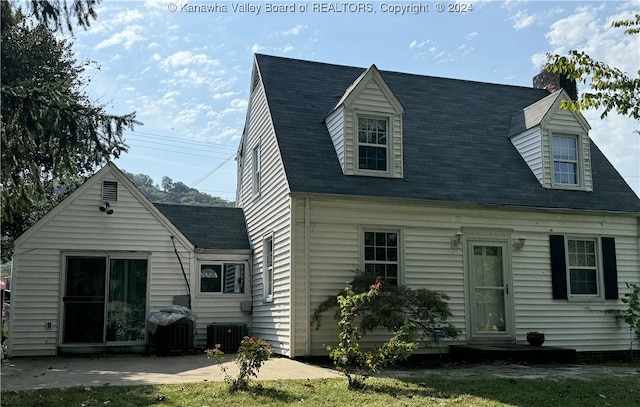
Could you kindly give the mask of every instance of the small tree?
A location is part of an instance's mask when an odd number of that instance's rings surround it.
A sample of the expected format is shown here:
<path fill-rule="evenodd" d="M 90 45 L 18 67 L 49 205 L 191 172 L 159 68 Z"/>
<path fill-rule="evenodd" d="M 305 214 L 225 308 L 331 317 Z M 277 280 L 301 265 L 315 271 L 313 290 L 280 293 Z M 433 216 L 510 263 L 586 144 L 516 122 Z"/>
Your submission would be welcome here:
<path fill-rule="evenodd" d="M 407 359 L 418 346 L 418 338 L 422 338 L 422 343 L 428 344 L 433 337 L 436 324 L 445 324 L 445 336 L 457 337 L 457 330 L 446 321 L 451 314 L 446 303 L 447 295 L 423 289 L 414 291 L 407 288 L 388 285 L 383 289 L 383 281 L 379 278 L 372 284 L 363 289 L 363 284 L 373 278 L 359 273 L 353 281 L 336 297 L 328 297 L 315 311 L 314 322 L 318 327 L 320 315 L 337 303 L 338 307 L 335 315 L 340 330 L 338 345 L 335 347 L 327 346 L 336 369 L 346 375 L 349 389 L 359 390 L 364 388 L 365 380 L 373 374 L 378 373 L 385 367 Z M 366 351 L 359 345 L 363 335 L 377 327 L 384 327 L 393 332 L 391 338 L 379 347 Z"/>
<path fill-rule="evenodd" d="M 345 289 L 345 295 L 339 295 L 337 298 L 339 305 L 340 318 L 338 325 L 340 329 L 339 342 L 335 348 L 330 346 L 327 347 L 337 370 L 345 374 L 348 380 L 348 389 L 357 390 L 363 389 L 365 380 L 373 373 L 378 373 L 383 367 L 401 360 L 405 360 L 413 351 L 415 347 L 413 340 L 415 325 L 408 322 L 402 325 L 383 346 L 366 352 L 362 350 L 359 342 L 362 336 L 362 332 L 355 322 L 364 306 L 380 295 L 382 284 L 379 278 L 376 283 L 370 287 L 370 291 L 356 294 L 349 285 Z"/>

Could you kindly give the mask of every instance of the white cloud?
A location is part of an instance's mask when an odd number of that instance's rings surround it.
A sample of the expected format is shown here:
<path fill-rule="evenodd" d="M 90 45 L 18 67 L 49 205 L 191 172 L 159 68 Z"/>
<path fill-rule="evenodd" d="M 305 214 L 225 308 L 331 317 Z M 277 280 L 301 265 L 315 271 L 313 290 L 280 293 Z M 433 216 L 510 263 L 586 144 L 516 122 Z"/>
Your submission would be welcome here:
<path fill-rule="evenodd" d="M 251 52 L 254 53 L 259 53 L 265 49 L 266 48 L 256 43 L 251 47 Z"/>
<path fill-rule="evenodd" d="M 145 40 L 145 38 L 139 33 L 143 30 L 141 26 L 128 26 L 122 31 L 114 34 L 109 38 L 100 42 L 96 45 L 96 49 L 106 48 L 107 47 L 119 45 L 123 45 L 125 49 L 129 49 L 136 42 Z"/>
<path fill-rule="evenodd" d="M 410 48 L 413 49 L 418 49 L 423 47 L 431 42 L 431 41 L 429 38 L 428 40 L 422 41 L 418 43 L 418 41 L 416 40 L 412 41 L 409 45 Z"/>
<path fill-rule="evenodd" d="M 209 58 L 206 54 L 194 54 L 190 51 L 178 51 L 164 59 L 160 64 L 165 68 L 175 68 L 193 65 L 204 66 L 219 66 L 219 60 Z"/>
<path fill-rule="evenodd" d="M 213 95 L 213 98 L 217 100 L 219 99 L 223 99 L 228 98 L 236 94 L 235 93 L 235 92 L 230 91 L 230 92 L 221 93 L 217 93 Z"/>
<path fill-rule="evenodd" d="M 538 17 L 536 14 L 531 15 L 527 14 L 527 10 L 523 11 L 519 11 L 508 19 L 513 21 L 513 28 L 516 30 L 520 30 L 534 24 Z"/>
<path fill-rule="evenodd" d="M 151 49 L 156 48 L 160 46 L 160 44 L 156 42 L 152 42 L 147 45 L 147 49 Z"/>
<path fill-rule="evenodd" d="M 119 24 L 128 24 L 134 21 L 142 19 L 143 17 L 142 13 L 136 9 L 131 10 L 126 10 L 118 13 L 114 19 L 114 23 Z"/>
<path fill-rule="evenodd" d="M 285 35 L 296 35 L 300 34 L 300 32 L 308 27 L 307 25 L 297 25 L 291 29 L 286 31 L 281 34 Z"/>
<path fill-rule="evenodd" d="M 293 50 L 293 46 L 289 44 L 287 44 L 283 49 L 282 47 L 282 52 L 284 53 L 291 52 Z"/>
<path fill-rule="evenodd" d="M 531 57 L 531 61 L 535 68 L 542 68 L 547 61 L 546 53 L 536 53 Z"/>
<path fill-rule="evenodd" d="M 248 105 L 248 101 L 244 99 L 233 99 L 230 104 L 231 107 L 235 109 L 243 109 L 247 107 Z"/>
<path fill-rule="evenodd" d="M 472 40 L 480 36 L 478 32 L 470 32 L 465 38 L 468 40 Z"/>

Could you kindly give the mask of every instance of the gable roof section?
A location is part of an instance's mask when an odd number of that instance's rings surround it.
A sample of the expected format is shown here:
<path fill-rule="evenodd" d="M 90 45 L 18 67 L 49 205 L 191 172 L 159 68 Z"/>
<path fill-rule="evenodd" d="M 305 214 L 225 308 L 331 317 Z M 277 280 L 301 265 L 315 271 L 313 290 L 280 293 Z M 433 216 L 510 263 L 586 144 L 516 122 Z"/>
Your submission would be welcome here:
<path fill-rule="evenodd" d="M 343 95 L 335 106 L 333 110 L 342 105 L 348 106 L 350 104 L 357 98 L 366 86 L 369 81 L 374 81 L 377 85 L 395 111 L 401 114 L 403 112 L 403 108 L 380 74 L 375 64 L 366 70 L 348 87 Z"/>
<path fill-rule="evenodd" d="M 163 215 L 176 226 L 197 249 L 214 250 L 251 250 L 250 246 L 243 211 L 239 208 L 181 205 L 156 203 L 154 204 Z"/>
<path fill-rule="evenodd" d="M 108 163 L 88 179 L 67 197 L 21 235 L 16 240 L 14 244 L 16 247 L 23 241 L 27 239 L 35 233 L 42 227 L 75 201 L 94 185 L 104 180 L 107 175 L 111 175 L 118 180 L 119 184 L 130 192 L 170 233 L 176 235 L 182 245 L 188 249 L 192 246 L 186 237 L 167 219 L 158 210 L 123 172 L 112 162 L 106 162 Z"/>
<path fill-rule="evenodd" d="M 511 126 L 509 132 L 509 137 L 516 135 L 539 125 L 555 111 L 559 108 L 561 100 L 570 100 L 569 95 L 563 90 L 558 90 L 512 115 Z M 587 130 L 591 128 L 590 127 L 580 112 L 571 112 L 579 123 Z"/>
<path fill-rule="evenodd" d="M 595 145 L 591 141 L 591 155 L 594 185 L 594 192 L 551 190 L 543 188 L 509 140 L 513 116 L 549 96 L 548 90 L 433 77 L 385 71 L 380 71 L 381 76 L 404 108 L 403 123 L 404 179 L 349 176 L 343 174 L 324 120 L 326 114 L 334 108 L 350 86 L 366 70 L 358 68 L 262 55 L 255 55 L 264 87 L 290 190 L 294 193 L 306 193 L 395 198 L 490 205 L 624 212 L 640 212 L 640 200 Z"/>

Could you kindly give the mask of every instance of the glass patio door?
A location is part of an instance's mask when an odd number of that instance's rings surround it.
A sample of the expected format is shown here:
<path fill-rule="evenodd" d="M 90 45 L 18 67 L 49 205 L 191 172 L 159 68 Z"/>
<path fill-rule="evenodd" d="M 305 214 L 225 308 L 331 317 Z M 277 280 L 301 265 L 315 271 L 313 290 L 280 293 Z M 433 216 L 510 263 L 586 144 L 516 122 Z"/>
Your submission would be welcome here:
<path fill-rule="evenodd" d="M 110 259 L 109 292 L 107 310 L 107 342 L 140 342 L 145 341 L 146 329 L 146 297 L 147 275 L 147 259 Z"/>
<path fill-rule="evenodd" d="M 64 321 L 63 343 L 104 343 L 104 320 L 105 290 L 106 282 L 105 278 L 106 262 L 106 257 L 89 257 L 71 256 L 66 258 L 66 276 L 65 293 L 63 297 L 64 315 Z"/>
<path fill-rule="evenodd" d="M 63 343 L 96 344 L 132 342 L 137 343 L 145 342 L 146 336 L 147 259 L 123 259 L 94 256 L 67 256 L 66 263 L 65 293 L 63 297 L 64 317 Z"/>
<path fill-rule="evenodd" d="M 506 244 L 496 243 L 471 242 L 469 259 L 470 269 L 471 323 L 472 337 L 476 339 L 506 339 L 511 337 L 511 315 L 509 303 L 509 288 L 507 275 L 508 269 L 506 265 Z"/>

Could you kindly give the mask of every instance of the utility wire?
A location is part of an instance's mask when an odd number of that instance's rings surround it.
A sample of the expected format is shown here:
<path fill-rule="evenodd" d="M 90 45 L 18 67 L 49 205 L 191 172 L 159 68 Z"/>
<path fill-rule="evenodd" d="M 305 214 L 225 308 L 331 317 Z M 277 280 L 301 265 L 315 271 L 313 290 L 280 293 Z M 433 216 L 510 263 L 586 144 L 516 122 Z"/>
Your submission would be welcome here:
<path fill-rule="evenodd" d="M 193 187 L 203 181 L 214 173 L 226 163 L 235 157 L 235 155 L 231 155 L 225 160 L 208 173 L 203 176 L 190 185 L 190 187 Z"/>

